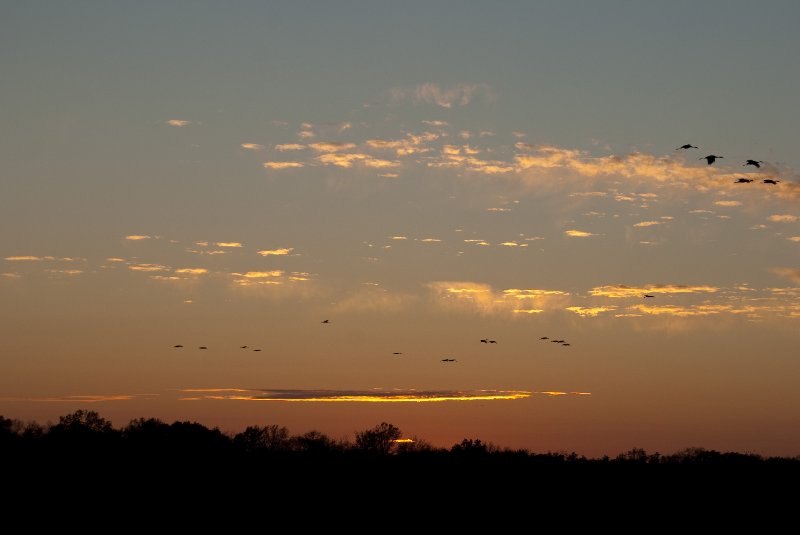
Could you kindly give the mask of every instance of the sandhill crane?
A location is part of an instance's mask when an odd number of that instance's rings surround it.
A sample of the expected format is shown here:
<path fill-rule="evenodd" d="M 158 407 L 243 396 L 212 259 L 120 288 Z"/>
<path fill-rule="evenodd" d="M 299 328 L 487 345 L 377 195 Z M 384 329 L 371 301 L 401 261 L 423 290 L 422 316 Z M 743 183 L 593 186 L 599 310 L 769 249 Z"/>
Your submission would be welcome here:
<path fill-rule="evenodd" d="M 762 161 L 757 161 L 750 159 L 749 159 L 742 165 L 745 166 L 751 165 L 757 167 L 755 168 L 760 168 L 760 163 L 765 163 Z"/>
<path fill-rule="evenodd" d="M 676 150 L 684 150 L 694 148 L 696 149 L 699 148 L 699 147 L 691 145 L 692 144 L 685 144 L 675 149 Z"/>
<path fill-rule="evenodd" d="M 699 160 L 705 159 L 706 160 L 708 165 L 712 165 L 715 161 L 716 159 L 720 159 L 724 157 L 720 156 L 717 156 L 712 154 L 713 155 L 708 155 L 704 157 L 699 158 Z"/>

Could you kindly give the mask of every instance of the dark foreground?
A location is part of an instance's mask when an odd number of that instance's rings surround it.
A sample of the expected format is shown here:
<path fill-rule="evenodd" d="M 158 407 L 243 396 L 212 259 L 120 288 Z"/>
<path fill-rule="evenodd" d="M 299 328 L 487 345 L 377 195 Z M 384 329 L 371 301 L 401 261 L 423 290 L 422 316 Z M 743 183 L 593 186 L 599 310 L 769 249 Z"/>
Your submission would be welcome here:
<path fill-rule="evenodd" d="M 233 437 L 193 422 L 165 423 L 155 419 L 139 419 L 118 430 L 95 412 L 77 411 L 46 427 L 0 417 L 0 459 L 4 484 L 9 511 L 16 504 L 64 504 L 85 500 L 117 506 L 125 504 L 191 503 L 193 512 L 202 504 L 267 505 L 276 514 L 283 507 L 366 507 L 372 512 L 390 510 L 405 514 L 441 514 L 457 506 L 462 523 L 466 514 L 481 517 L 491 511 L 503 510 L 511 516 L 536 509 L 542 515 L 583 507 L 662 512 L 681 505 L 669 514 L 721 514 L 734 518 L 766 514 L 775 519 L 796 509 L 800 476 L 800 458 L 767 458 L 752 454 L 726 453 L 695 448 L 667 455 L 635 449 L 611 458 L 590 459 L 571 453 L 541 453 L 504 449 L 468 438 L 448 449 L 431 447 L 423 441 L 399 442 L 400 430 L 386 422 L 357 434 L 353 442 L 336 441 L 316 431 L 294 436 L 281 426 L 251 427 Z M 311 512 L 303 521 L 318 521 Z"/>

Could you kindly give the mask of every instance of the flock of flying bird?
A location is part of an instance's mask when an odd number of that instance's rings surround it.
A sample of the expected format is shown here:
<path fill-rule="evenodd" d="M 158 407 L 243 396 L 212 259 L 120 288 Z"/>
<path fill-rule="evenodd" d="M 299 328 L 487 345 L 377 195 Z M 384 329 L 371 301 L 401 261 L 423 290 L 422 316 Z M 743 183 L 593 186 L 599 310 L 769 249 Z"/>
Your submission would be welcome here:
<path fill-rule="evenodd" d="M 717 159 L 721 159 L 725 157 L 712 154 L 699 158 L 700 161 L 704 159 L 707 161 L 707 165 L 712 165 Z M 764 161 L 755 160 L 751 159 L 747 159 L 743 165 L 744 166 L 753 166 L 759 169 Z M 689 144 L 685 144 L 675 149 L 676 150 L 698 149 L 699 147 Z M 765 178 L 761 183 L 775 185 L 780 182 L 780 180 Z M 744 178 L 739 178 L 733 183 L 750 183 L 754 181 L 754 179 Z"/>
<path fill-rule="evenodd" d="M 562 345 L 564 347 L 568 347 L 572 344 L 560 339 L 551 339 L 547 336 L 541 336 L 540 340 Z M 699 160 L 706 160 L 708 166 L 714 164 L 716 160 L 725 157 L 712 154 L 699 158 Z M 742 166 L 751 166 L 761 169 L 761 164 L 766 162 L 759 160 L 747 159 Z M 699 147 L 689 144 L 684 144 L 674 150 L 680 150 L 699 149 Z M 781 181 L 780 180 L 768 178 L 763 178 L 761 183 L 775 185 Z M 496 340 L 486 338 L 480 339 L 480 343 L 487 344 L 499 344 Z M 754 182 L 754 179 L 748 178 L 739 178 L 733 183 L 749 183 Z M 447 363 L 458 362 L 453 358 L 444 358 L 440 361 Z M 655 298 L 654 294 L 644 294 L 642 298 Z M 177 344 L 172 347 L 178 349 L 185 347 L 180 344 Z M 403 355 L 403 352 L 393 352 L 392 355 L 397 356 Z M 323 324 L 330 324 L 330 320 L 326 319 L 320 322 Z M 199 346 L 198 349 L 203 350 L 207 350 L 208 346 Z M 263 351 L 259 348 L 252 348 L 252 351 L 257 352 Z M 239 349 L 248 349 L 250 346 L 244 345 Z"/>

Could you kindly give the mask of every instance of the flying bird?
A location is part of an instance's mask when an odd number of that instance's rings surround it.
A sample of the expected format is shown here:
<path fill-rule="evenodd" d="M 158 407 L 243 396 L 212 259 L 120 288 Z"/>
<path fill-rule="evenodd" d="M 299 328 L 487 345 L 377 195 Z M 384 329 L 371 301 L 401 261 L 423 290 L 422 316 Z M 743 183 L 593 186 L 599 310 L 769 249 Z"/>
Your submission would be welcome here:
<path fill-rule="evenodd" d="M 562 346 L 566 347 L 572 345 L 569 343 L 563 343 Z"/>
<path fill-rule="evenodd" d="M 240 346 L 241 349 L 245 349 L 249 347 L 246 345 L 243 346 Z"/>
<path fill-rule="evenodd" d="M 200 346 L 199 349 L 204 350 L 208 349 L 207 346 Z"/>
<path fill-rule="evenodd" d="M 174 345 L 173 348 L 183 348 L 184 346 L 179 344 L 178 345 Z"/>
<path fill-rule="evenodd" d="M 644 294 L 643 298 L 654 298 L 655 296 L 651 294 Z"/>
<path fill-rule="evenodd" d="M 550 338 L 546 336 L 542 336 L 544 337 L 540 337 L 540 340 L 547 340 Z"/>
<path fill-rule="evenodd" d="M 499 343 L 495 340 L 489 340 L 488 342 L 491 344 L 496 344 Z"/>
<path fill-rule="evenodd" d="M 321 323 L 326 324 L 330 323 L 329 322 L 329 320 L 327 319 L 322 321 L 321 322 Z"/>
<path fill-rule="evenodd" d="M 768 184 L 776 185 L 780 180 L 769 179 L 765 179 L 764 178 L 763 183 Z"/>
<path fill-rule="evenodd" d="M 566 341 L 562 340 L 551 340 L 551 343 L 563 343 Z"/>
<path fill-rule="evenodd" d="M 445 359 L 441 359 L 442 362 L 456 362 L 456 359 L 453 359 L 447 358 Z"/>
<path fill-rule="evenodd" d="M 404 353 L 400 352 L 394 352 L 391 354 L 396 355 L 401 355 Z"/>
<path fill-rule="evenodd" d="M 733 183 L 749 183 L 753 182 L 753 179 L 743 178 L 739 178 Z"/>
<path fill-rule="evenodd" d="M 704 157 L 699 158 L 699 160 L 705 159 L 706 160 L 708 165 L 710 165 L 714 163 L 716 159 L 720 159 L 724 157 L 721 156 L 717 156 L 712 154 L 713 155 L 708 155 Z"/>
<path fill-rule="evenodd" d="M 691 145 L 692 144 L 685 144 L 675 149 L 676 150 L 684 150 L 694 148 L 696 149 L 699 148 L 699 147 Z"/>
<path fill-rule="evenodd" d="M 263 350 L 260 349 L 253 349 L 254 352 L 259 352 Z"/>
<path fill-rule="evenodd" d="M 481 339 L 480 342 L 483 343 L 487 343 L 487 344 L 489 343 L 488 339 Z"/>
<path fill-rule="evenodd" d="M 762 161 L 757 161 L 750 159 L 749 159 L 742 165 L 745 166 L 751 165 L 757 167 L 755 168 L 760 168 L 760 163 L 765 163 Z"/>

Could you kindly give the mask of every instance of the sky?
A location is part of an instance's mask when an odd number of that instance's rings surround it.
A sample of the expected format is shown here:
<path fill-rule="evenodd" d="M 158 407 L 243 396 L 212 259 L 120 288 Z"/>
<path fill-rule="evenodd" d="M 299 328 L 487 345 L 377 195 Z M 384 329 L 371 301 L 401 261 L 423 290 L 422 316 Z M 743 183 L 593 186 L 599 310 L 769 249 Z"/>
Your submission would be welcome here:
<path fill-rule="evenodd" d="M 197 421 L 233 433 L 249 425 L 280 424 L 297 433 L 315 429 L 340 439 L 384 421 L 440 447 L 471 437 L 513 448 L 612 455 L 636 447 L 665 453 L 692 446 L 776 455 L 800 455 L 800 362 L 800 162 L 796 149 L 800 86 L 797 2 L 734 2 L 358 2 L 169 2 L 76 2 L 0 2 L 0 415 L 46 423 L 76 409 L 96 410 L 120 427 L 138 416 Z"/>

